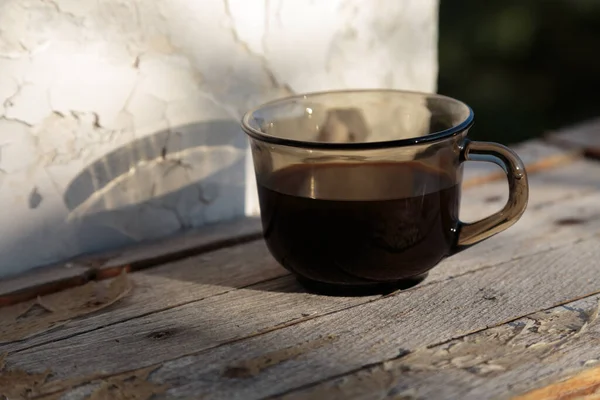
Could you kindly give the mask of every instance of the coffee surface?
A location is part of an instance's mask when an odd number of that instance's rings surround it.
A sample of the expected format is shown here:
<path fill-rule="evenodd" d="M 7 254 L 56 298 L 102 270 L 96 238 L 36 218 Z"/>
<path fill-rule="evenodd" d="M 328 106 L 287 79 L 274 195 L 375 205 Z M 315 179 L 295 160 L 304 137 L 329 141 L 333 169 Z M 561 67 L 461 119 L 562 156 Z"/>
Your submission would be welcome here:
<path fill-rule="evenodd" d="M 460 186 L 443 173 L 425 167 L 416 162 L 407 163 L 315 164 L 293 166 L 275 172 L 267 182 L 259 183 L 258 188 L 265 239 L 272 254 L 284 267 L 306 279 L 324 283 L 343 285 L 364 285 L 397 281 L 424 273 L 434 266 L 452 250 L 458 221 L 458 207 L 460 199 Z"/>

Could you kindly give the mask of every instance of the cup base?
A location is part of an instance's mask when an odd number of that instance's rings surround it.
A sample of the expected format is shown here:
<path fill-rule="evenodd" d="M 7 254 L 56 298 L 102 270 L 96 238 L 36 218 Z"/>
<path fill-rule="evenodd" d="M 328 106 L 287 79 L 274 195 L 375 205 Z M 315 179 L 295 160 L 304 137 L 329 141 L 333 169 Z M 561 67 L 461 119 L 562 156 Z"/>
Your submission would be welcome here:
<path fill-rule="evenodd" d="M 399 290 L 404 290 L 415 286 L 422 282 L 428 275 L 428 272 L 419 275 L 392 282 L 357 285 L 349 285 L 325 283 L 298 276 L 296 278 L 299 283 L 309 291 L 313 293 L 332 296 L 362 296 L 387 294 Z"/>

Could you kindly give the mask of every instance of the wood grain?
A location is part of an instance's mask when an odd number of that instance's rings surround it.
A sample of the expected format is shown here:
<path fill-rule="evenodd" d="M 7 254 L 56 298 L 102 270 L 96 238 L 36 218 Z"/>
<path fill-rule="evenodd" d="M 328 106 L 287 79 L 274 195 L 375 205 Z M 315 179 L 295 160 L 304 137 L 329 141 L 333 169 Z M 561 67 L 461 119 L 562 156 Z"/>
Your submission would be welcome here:
<path fill-rule="evenodd" d="M 600 389 L 600 374 L 599 363 L 600 325 L 597 318 L 599 296 L 592 296 L 562 306 L 535 313 L 521 319 L 436 346 L 415 351 L 381 363 L 363 368 L 344 376 L 332 379 L 277 397 L 283 400 L 296 400 L 313 398 L 369 400 L 399 398 L 456 399 L 506 399 L 527 391 L 513 400 L 554 400 L 583 399 Z M 530 390 L 550 382 L 554 382 L 540 389 Z M 566 377 L 572 378 L 553 383 Z"/>
<path fill-rule="evenodd" d="M 493 268 L 482 270 L 436 285 L 425 286 L 420 291 L 410 291 L 308 321 L 195 355 L 165 363 L 151 378 L 156 381 L 172 384 L 173 388 L 168 394 L 174 396 L 204 395 L 208 398 L 259 398 L 284 392 L 317 381 L 347 373 L 363 366 L 394 358 L 403 353 L 457 338 L 522 317 L 537 311 L 549 308 L 600 292 L 600 283 L 596 278 L 600 270 L 600 266 L 595 262 L 600 256 L 600 250 L 595 239 L 577 244 L 571 249 L 563 248 Z M 230 366 L 275 350 L 322 338 L 329 335 L 337 336 L 337 340 L 316 350 L 277 364 L 250 378 L 234 379 L 223 376 L 223 372 Z M 49 349 L 43 353 L 36 352 L 35 360 L 58 356 L 56 350 Z M 68 366 L 71 360 L 63 358 L 55 364 Z M 30 360 L 29 368 L 35 367 Z"/>
<path fill-rule="evenodd" d="M 132 292 L 118 306 L 105 311 L 75 319 L 54 330 L 43 335 L 26 340 L 0 345 L 0 352 L 11 352 L 68 337 L 131 319 L 225 293 L 260 281 L 287 275 L 287 272 L 274 261 L 261 240 L 250 243 L 223 249 L 138 272 L 128 274 L 133 286 Z"/>
<path fill-rule="evenodd" d="M 108 307 L 119 301 L 131 291 L 131 283 L 127 274 L 123 273 L 109 282 L 101 282 L 91 281 L 84 285 L 75 287 L 32 300 L 11 306 L 0 308 L 0 343 L 4 344 L 27 339 L 50 331 L 72 319 L 93 313 Z"/>
<path fill-rule="evenodd" d="M 16 353 L 14 359 L 19 359 L 39 348 L 42 353 L 49 346 L 53 348 L 76 348 L 81 346 L 97 353 L 97 357 L 103 358 L 109 347 L 119 351 L 121 364 L 116 358 L 110 362 L 111 367 L 122 367 L 146 360 L 158 360 L 162 361 L 187 354 L 193 350 L 202 350 L 247 337 L 260 334 L 304 321 L 329 312 L 338 311 L 347 307 L 363 303 L 369 299 L 364 297 L 349 298 L 320 296 L 304 292 L 291 276 L 259 284 L 164 311 L 79 335 Z M 104 366 L 95 363 L 92 367 L 98 367 L 105 371 Z M 58 369 L 54 366 L 53 371 L 60 377 Z M 114 356 L 106 354 L 110 359 Z"/>
<path fill-rule="evenodd" d="M 402 352 L 450 340 L 600 291 L 600 283 L 595 278 L 600 271 L 593 261 L 600 257 L 597 239 L 580 242 L 571 248 L 563 248 L 467 274 L 445 282 L 423 286 L 419 290 L 407 291 L 298 323 L 166 363 L 150 378 L 158 383 L 167 383 L 173 388 L 169 395 L 200 395 L 223 398 L 257 398 L 282 392 L 316 381 L 348 372 L 365 365 L 393 358 Z M 179 313 L 183 308 L 174 310 L 170 317 L 163 315 L 143 321 L 135 320 L 136 326 L 113 326 L 11 355 L 6 359 L 20 368 L 34 371 L 46 365 L 52 365 L 55 376 L 64 378 L 79 374 L 89 374 L 95 370 L 114 371 L 128 370 L 163 361 L 174 355 L 198 352 L 208 345 L 216 345 L 225 337 L 230 337 L 270 312 L 277 314 L 290 309 L 301 315 L 310 310 L 310 296 L 320 308 L 323 303 L 332 306 L 336 300 L 323 301 L 321 295 L 288 296 L 264 287 L 253 302 L 240 291 L 230 292 L 240 296 L 238 300 L 219 296 L 185 307 L 186 313 Z M 271 352 L 322 339 L 334 335 L 336 340 L 299 355 L 290 351 L 295 356 L 271 366 L 251 378 L 235 379 L 222 376 L 225 370 L 246 361 L 259 358 Z M 95 363 L 85 365 L 78 362 L 92 357 Z M 560 290 L 554 290 L 556 281 L 562 283 Z M 264 293 L 272 296 L 270 301 L 264 298 Z M 357 300 L 337 298 L 339 302 Z"/>
<path fill-rule="evenodd" d="M 600 163 L 593 161 L 577 160 L 572 163 L 540 172 L 529 174 L 529 181 L 530 191 L 527 213 L 538 207 L 542 207 L 546 204 L 580 196 L 584 194 L 592 193 L 600 190 L 600 181 L 595 177 L 600 169 Z M 504 181 L 498 181 L 463 190 L 461 205 L 461 220 L 470 221 L 485 217 L 492 211 L 499 211 L 508 199 L 508 184 Z"/>
<path fill-rule="evenodd" d="M 483 267 L 518 258 L 543 252 L 560 246 L 564 246 L 595 235 L 600 231 L 600 192 L 593 191 L 587 194 L 580 193 L 574 197 L 555 202 L 533 203 L 518 223 L 506 231 L 490 239 L 465 250 L 445 260 L 430 273 L 429 280 L 444 279 L 448 276 L 464 273 Z M 564 188 L 563 193 L 569 193 Z"/>
<path fill-rule="evenodd" d="M 582 400 L 587 400 L 598 399 L 600 396 L 600 366 L 584 371 L 575 376 L 560 382 L 549 385 L 543 388 L 537 389 L 521 396 L 514 397 L 514 400 L 571 400 L 575 399 Z"/>
<path fill-rule="evenodd" d="M 208 226 L 179 235 L 153 242 L 146 243 L 100 254 L 80 257 L 71 261 L 47 267 L 41 267 L 20 275 L 0 280 L 0 307 L 32 299 L 40 295 L 45 295 L 74 286 L 83 285 L 91 279 L 105 279 L 118 276 L 123 270 L 132 271 L 154 266 L 215 250 L 219 248 L 230 246 L 260 238 L 262 232 L 259 218 L 243 218 L 235 220 Z"/>
<path fill-rule="evenodd" d="M 442 280 L 492 265 L 529 255 L 540 253 L 561 246 L 565 246 L 596 234 L 600 229 L 600 180 L 595 177 L 600 168 L 596 162 L 579 161 L 567 166 L 532 175 L 530 179 L 530 203 L 527 210 L 519 222 L 509 229 L 488 240 L 467 249 L 445 260 L 437 267 L 431 271 L 427 282 Z M 506 184 L 498 182 L 464 191 L 461 218 L 469 221 L 489 215 L 492 207 L 494 211 L 500 209 L 506 198 Z M 487 201 L 491 197 L 493 202 Z"/>

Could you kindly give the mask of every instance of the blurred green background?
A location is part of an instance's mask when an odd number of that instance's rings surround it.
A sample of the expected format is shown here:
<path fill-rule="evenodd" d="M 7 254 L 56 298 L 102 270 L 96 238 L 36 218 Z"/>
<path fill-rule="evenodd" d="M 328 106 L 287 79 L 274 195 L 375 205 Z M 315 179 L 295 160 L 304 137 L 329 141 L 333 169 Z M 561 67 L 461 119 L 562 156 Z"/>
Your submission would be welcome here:
<path fill-rule="evenodd" d="M 440 64 L 438 92 L 463 100 L 475 110 L 476 122 L 470 134 L 473 138 L 513 143 L 537 136 L 554 129 L 600 115 L 600 0 L 496 0 L 492 1 L 474 0 L 440 0 L 439 56 Z"/>

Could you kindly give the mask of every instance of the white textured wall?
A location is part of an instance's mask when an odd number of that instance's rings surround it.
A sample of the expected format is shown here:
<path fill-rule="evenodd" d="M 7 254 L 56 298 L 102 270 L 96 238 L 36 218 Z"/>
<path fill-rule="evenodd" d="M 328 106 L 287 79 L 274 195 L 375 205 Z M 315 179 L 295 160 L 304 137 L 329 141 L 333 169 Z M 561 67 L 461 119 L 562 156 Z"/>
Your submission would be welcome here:
<path fill-rule="evenodd" d="M 0 276 L 89 252 L 168 235 L 187 228 L 256 211 L 252 171 L 247 155 L 247 144 L 236 122 L 243 112 L 261 102 L 290 93 L 349 87 L 388 87 L 434 91 L 437 72 L 437 0 L 0 0 Z"/>

